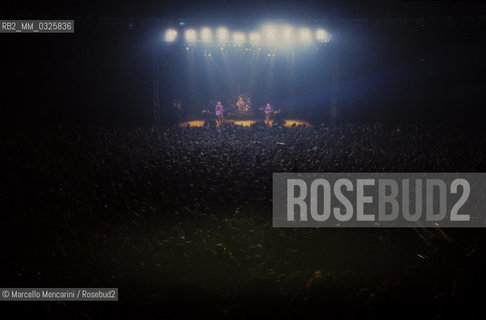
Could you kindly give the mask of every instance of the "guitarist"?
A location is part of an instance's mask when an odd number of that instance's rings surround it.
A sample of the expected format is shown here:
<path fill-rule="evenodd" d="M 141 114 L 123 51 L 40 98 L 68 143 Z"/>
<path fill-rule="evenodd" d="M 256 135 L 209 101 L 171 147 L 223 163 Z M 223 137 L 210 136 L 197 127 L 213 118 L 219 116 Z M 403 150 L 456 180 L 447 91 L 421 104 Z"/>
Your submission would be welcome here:
<path fill-rule="evenodd" d="M 271 103 L 267 103 L 265 109 L 264 107 L 265 117 L 265 124 L 269 126 L 270 126 L 270 118 L 271 116 L 275 111 L 271 105 L 269 104 Z"/>
<path fill-rule="evenodd" d="M 219 126 L 223 123 L 224 117 L 223 119 L 224 108 L 220 101 L 218 101 L 215 107 L 215 111 L 216 115 L 218 118 L 218 126 Z"/>

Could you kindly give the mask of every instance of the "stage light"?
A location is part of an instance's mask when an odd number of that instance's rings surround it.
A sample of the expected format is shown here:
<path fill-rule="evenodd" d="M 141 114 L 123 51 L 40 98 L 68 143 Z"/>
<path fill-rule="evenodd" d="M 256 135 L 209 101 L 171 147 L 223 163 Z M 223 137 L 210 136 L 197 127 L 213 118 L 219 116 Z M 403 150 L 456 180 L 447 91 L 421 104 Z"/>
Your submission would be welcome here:
<path fill-rule="evenodd" d="M 215 40 L 220 44 L 233 43 L 238 45 L 242 45 L 247 42 L 256 47 L 260 46 L 263 43 L 273 46 L 289 46 L 297 42 L 306 44 L 310 44 L 314 41 L 323 42 L 330 42 L 331 36 L 324 28 L 318 28 L 314 30 L 307 28 L 302 28 L 296 29 L 290 25 L 266 25 L 258 32 L 250 32 L 248 35 L 242 32 L 230 32 L 227 28 L 223 27 L 213 30 L 208 27 L 204 27 L 197 31 L 194 29 L 187 29 L 183 32 L 184 40 L 189 43 L 196 42 L 210 43 Z M 175 42 L 179 37 L 177 29 L 168 29 L 165 33 L 165 42 Z"/>
<path fill-rule="evenodd" d="M 249 34 L 249 37 L 250 43 L 255 44 L 257 44 L 261 42 L 261 34 L 257 32 L 253 32 Z"/>
<path fill-rule="evenodd" d="M 195 30 L 193 29 L 189 29 L 187 30 L 186 30 L 184 35 L 187 42 L 193 42 L 197 40 L 197 34 Z"/>
<path fill-rule="evenodd" d="M 236 44 L 240 44 L 244 43 L 246 38 L 244 33 L 240 32 L 236 32 L 234 33 L 233 34 L 233 40 Z"/>
<path fill-rule="evenodd" d="M 282 38 L 285 44 L 289 44 L 293 42 L 294 40 L 294 31 L 293 27 L 289 26 L 286 26 L 282 27 Z"/>
<path fill-rule="evenodd" d="M 275 26 L 271 25 L 264 27 L 264 34 L 265 40 L 271 43 L 271 42 L 275 42 L 277 39 L 277 29 Z"/>
<path fill-rule="evenodd" d="M 223 43 L 228 42 L 229 40 L 229 32 L 226 28 L 220 27 L 222 28 L 218 28 L 216 32 L 216 35 L 218 42 Z"/>
<path fill-rule="evenodd" d="M 172 42 L 176 40 L 177 38 L 177 31 L 173 29 L 170 29 L 166 31 L 165 36 L 165 41 L 170 42 Z"/>
<path fill-rule="evenodd" d="M 329 40 L 329 34 L 325 31 L 327 30 L 321 29 L 317 29 L 315 35 L 317 41 L 324 42 L 328 42 Z"/>
<path fill-rule="evenodd" d="M 299 30 L 299 40 L 302 42 L 306 43 L 310 43 L 312 40 L 312 34 L 310 30 L 306 28 L 303 28 Z"/>
<path fill-rule="evenodd" d="M 202 28 L 200 32 L 200 37 L 202 42 L 210 42 L 212 39 L 212 32 L 210 28 L 204 27 L 206 28 Z"/>

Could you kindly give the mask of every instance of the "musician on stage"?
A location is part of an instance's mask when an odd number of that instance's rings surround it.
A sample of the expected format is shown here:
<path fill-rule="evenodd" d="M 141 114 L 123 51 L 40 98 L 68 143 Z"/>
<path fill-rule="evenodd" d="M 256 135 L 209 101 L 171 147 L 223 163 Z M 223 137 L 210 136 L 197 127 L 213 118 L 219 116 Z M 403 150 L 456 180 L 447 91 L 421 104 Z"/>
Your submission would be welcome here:
<path fill-rule="evenodd" d="M 218 118 L 218 126 L 219 126 L 223 123 L 224 117 L 223 119 L 224 108 L 220 101 L 218 101 L 215 107 L 215 111 L 216 115 Z"/>
<path fill-rule="evenodd" d="M 265 124 L 269 126 L 270 126 L 271 122 L 270 121 L 270 116 L 274 113 L 274 109 L 273 108 L 270 104 L 271 103 L 267 103 L 265 109 L 264 107 L 265 117 Z"/>
<path fill-rule="evenodd" d="M 246 104 L 243 99 L 244 98 L 240 96 L 236 104 L 238 112 L 241 112 L 239 113 L 246 111 L 245 109 L 246 105 Z"/>
<path fill-rule="evenodd" d="M 174 114 L 175 114 L 175 119 L 176 123 L 179 123 L 183 121 L 182 110 L 182 104 L 181 100 L 179 100 L 173 99 L 172 105 Z"/>

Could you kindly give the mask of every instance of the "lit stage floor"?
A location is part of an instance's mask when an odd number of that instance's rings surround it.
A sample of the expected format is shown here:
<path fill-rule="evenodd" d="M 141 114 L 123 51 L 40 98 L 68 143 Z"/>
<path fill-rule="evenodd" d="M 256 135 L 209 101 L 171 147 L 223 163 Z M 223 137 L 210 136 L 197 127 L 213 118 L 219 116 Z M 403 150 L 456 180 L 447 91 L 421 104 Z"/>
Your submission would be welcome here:
<path fill-rule="evenodd" d="M 263 123 L 263 120 L 260 119 L 256 120 L 239 120 L 225 119 L 224 122 L 227 123 L 232 123 L 239 126 L 248 127 L 255 123 L 260 122 L 258 123 Z M 298 126 L 300 125 L 304 125 L 307 127 L 312 127 L 312 126 L 309 122 L 302 120 L 289 119 L 285 119 L 285 127 L 291 127 L 294 125 Z M 184 127 L 189 125 L 191 127 L 203 127 L 204 125 L 204 120 L 194 120 L 190 121 L 182 122 L 178 125 L 181 127 Z M 273 121 L 270 122 L 273 124 Z"/>

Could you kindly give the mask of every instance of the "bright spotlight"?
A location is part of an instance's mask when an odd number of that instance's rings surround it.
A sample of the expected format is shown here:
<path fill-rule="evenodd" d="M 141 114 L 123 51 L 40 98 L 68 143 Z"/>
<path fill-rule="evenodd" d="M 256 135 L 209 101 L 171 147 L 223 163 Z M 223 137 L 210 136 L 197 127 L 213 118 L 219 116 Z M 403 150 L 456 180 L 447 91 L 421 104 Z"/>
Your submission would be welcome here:
<path fill-rule="evenodd" d="M 257 44 L 261 42 L 261 34 L 257 32 L 253 32 L 249 34 L 249 37 L 250 43 L 255 44 Z"/>
<path fill-rule="evenodd" d="M 193 42 L 197 40 L 197 34 L 195 30 L 193 29 L 189 29 L 187 30 L 186 30 L 184 35 L 187 42 Z"/>
<path fill-rule="evenodd" d="M 328 42 L 329 40 L 329 35 L 326 30 L 322 29 L 317 29 L 315 35 L 317 41 L 324 42 Z"/>
<path fill-rule="evenodd" d="M 284 26 L 282 29 L 282 38 L 285 43 L 288 44 L 294 41 L 294 29 L 290 26 Z"/>
<path fill-rule="evenodd" d="M 229 40 L 229 32 L 226 28 L 220 27 L 222 28 L 218 28 L 216 32 L 216 35 L 218 42 L 223 43 L 228 42 Z"/>
<path fill-rule="evenodd" d="M 234 33 L 233 34 L 233 40 L 235 43 L 240 44 L 244 43 L 246 38 L 244 33 L 240 32 L 236 32 Z"/>
<path fill-rule="evenodd" d="M 173 29 L 170 29 L 166 31 L 165 36 L 165 41 L 170 42 L 172 42 L 176 40 L 177 36 L 177 31 Z"/>
<path fill-rule="evenodd" d="M 303 28 L 299 30 L 299 37 L 300 41 L 306 43 L 310 43 L 312 40 L 312 34 L 310 30 L 306 28 Z"/>
<path fill-rule="evenodd" d="M 212 32 L 210 28 L 204 27 L 206 28 L 202 28 L 200 32 L 200 37 L 202 42 L 210 42 L 212 39 Z"/>
<path fill-rule="evenodd" d="M 266 26 L 264 29 L 264 36 L 266 41 L 271 42 L 275 42 L 277 39 L 277 29 L 275 26 L 271 25 L 270 26 Z"/>

